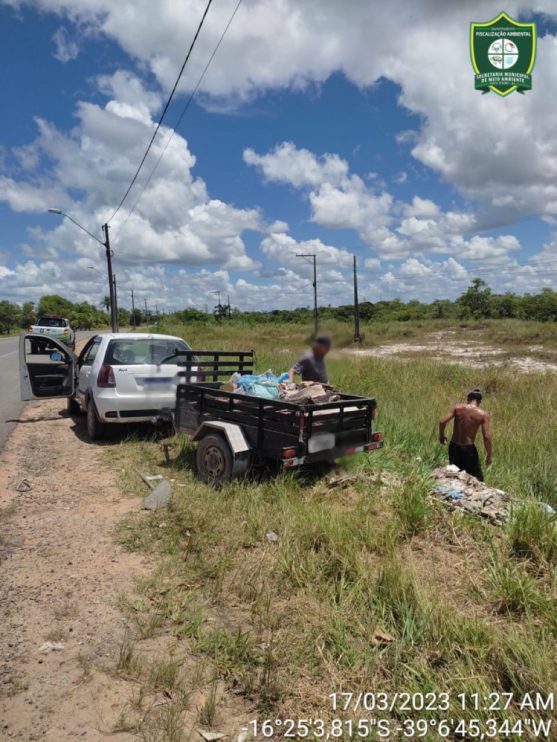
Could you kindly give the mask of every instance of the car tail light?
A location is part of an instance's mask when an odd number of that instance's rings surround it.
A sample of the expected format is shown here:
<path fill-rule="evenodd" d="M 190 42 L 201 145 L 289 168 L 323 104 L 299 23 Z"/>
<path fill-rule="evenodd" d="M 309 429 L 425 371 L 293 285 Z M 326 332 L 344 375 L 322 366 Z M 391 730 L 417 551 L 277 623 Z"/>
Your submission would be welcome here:
<path fill-rule="evenodd" d="M 97 379 L 97 386 L 107 388 L 115 387 L 116 385 L 113 369 L 109 364 L 103 364 L 100 369 Z"/>
<path fill-rule="evenodd" d="M 32 333 L 33 329 L 33 327 L 31 326 L 28 327 L 28 332 Z"/>
<path fill-rule="evenodd" d="M 286 448 L 282 450 L 283 458 L 287 459 L 291 459 L 296 457 L 297 452 L 296 448 Z"/>
<path fill-rule="evenodd" d="M 377 432 L 372 434 L 372 438 L 371 438 L 373 442 L 378 442 L 383 440 L 383 436 L 381 432 Z"/>
<path fill-rule="evenodd" d="M 63 333 L 63 334 L 67 334 L 69 331 L 69 329 L 68 328 L 64 328 Z"/>

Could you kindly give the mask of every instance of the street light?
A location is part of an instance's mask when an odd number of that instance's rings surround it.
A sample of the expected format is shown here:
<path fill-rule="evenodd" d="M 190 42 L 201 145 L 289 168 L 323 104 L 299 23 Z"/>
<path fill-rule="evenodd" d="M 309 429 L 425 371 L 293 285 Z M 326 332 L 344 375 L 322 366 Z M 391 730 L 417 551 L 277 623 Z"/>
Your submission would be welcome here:
<path fill-rule="evenodd" d="M 112 332 L 118 333 L 117 300 L 115 283 L 112 271 L 112 257 L 113 253 L 110 246 L 109 233 L 109 228 L 108 224 L 101 225 L 105 236 L 105 242 L 102 241 L 79 223 L 72 217 L 68 214 L 57 208 L 49 208 L 47 212 L 67 218 L 79 228 L 105 248 L 108 276 Z"/>

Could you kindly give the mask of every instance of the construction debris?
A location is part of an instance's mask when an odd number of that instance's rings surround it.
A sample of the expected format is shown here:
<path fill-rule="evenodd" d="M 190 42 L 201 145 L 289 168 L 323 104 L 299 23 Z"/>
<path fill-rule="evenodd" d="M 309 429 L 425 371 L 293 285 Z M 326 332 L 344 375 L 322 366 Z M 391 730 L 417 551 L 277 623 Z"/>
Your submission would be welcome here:
<path fill-rule="evenodd" d="M 478 515 L 485 518 L 495 525 L 504 525 L 508 520 L 510 513 L 510 497 L 502 490 L 489 487 L 474 477 L 452 465 L 448 465 L 433 471 L 433 478 L 437 481 L 430 495 L 440 500 L 451 510 L 459 510 Z"/>
<path fill-rule="evenodd" d="M 151 490 L 150 494 L 145 497 L 142 502 L 142 508 L 148 510 L 155 510 L 168 506 L 171 499 L 171 482 L 160 475 L 144 475 L 137 471 L 137 473 L 149 488 Z M 153 482 L 159 482 L 155 487 Z"/>
<path fill-rule="evenodd" d="M 171 499 L 171 486 L 169 480 L 164 479 L 142 500 L 142 509 L 155 510 L 168 506 Z"/>

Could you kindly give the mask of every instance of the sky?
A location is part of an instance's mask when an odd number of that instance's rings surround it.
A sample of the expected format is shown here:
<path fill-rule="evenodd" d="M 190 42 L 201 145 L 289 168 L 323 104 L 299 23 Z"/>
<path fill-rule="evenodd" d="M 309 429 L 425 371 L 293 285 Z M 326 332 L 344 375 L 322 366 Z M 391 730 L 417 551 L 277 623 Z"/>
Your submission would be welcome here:
<path fill-rule="evenodd" d="M 297 255 L 316 254 L 320 305 L 351 303 L 353 255 L 358 259 L 360 301 L 456 298 L 479 275 L 495 290 L 533 293 L 557 283 L 557 5 L 554 0 L 510 0 L 503 6 L 481 1 L 411 0 L 243 0 L 188 109 L 181 114 L 237 5 L 237 0 L 214 0 L 175 96 L 136 183 L 121 208 L 115 213 L 152 135 L 205 8 L 202 0 L 0 0 L 0 87 L 3 96 L 0 135 L 0 298 L 22 303 L 52 293 L 99 305 L 107 293 L 104 249 L 69 220 L 46 211 L 58 207 L 102 241 L 101 225 L 109 223 L 120 306 L 130 306 L 132 288 L 137 302 L 168 311 L 186 307 L 213 308 L 218 293 L 242 310 L 307 307 L 313 302 L 311 260 Z M 503 9 L 516 20 L 537 23 L 538 49 L 531 91 L 504 97 L 476 92 L 469 51 L 469 23 L 489 21 Z"/>

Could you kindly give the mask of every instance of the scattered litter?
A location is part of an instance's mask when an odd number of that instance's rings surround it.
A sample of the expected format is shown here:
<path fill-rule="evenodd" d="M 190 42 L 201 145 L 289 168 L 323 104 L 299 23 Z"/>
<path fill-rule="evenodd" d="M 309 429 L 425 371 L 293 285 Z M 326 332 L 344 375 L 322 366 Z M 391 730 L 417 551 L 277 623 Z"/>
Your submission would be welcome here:
<path fill-rule="evenodd" d="M 51 652 L 64 650 L 65 646 L 63 643 L 58 643 L 49 641 L 45 641 L 39 649 L 40 652 L 45 654 Z"/>
<path fill-rule="evenodd" d="M 388 644 L 394 642 L 394 637 L 389 634 L 377 626 L 373 633 L 371 638 L 371 642 L 373 646 L 380 646 Z"/>
<path fill-rule="evenodd" d="M 16 491 L 21 492 L 26 492 L 32 490 L 33 486 L 31 482 L 27 479 L 22 479 L 16 486 Z"/>
<path fill-rule="evenodd" d="M 539 502 L 538 504 L 547 514 L 551 516 L 555 515 L 556 511 L 555 510 L 552 506 L 547 503 L 543 502 Z"/>
<path fill-rule="evenodd" d="M 328 479 L 327 484 L 328 488 L 333 489 L 339 487 L 343 488 L 356 483 L 363 478 L 358 475 L 342 475 L 344 476 L 333 477 Z"/>
<path fill-rule="evenodd" d="M 462 499 L 464 496 L 462 490 L 451 489 L 442 485 L 437 485 L 436 488 L 437 491 L 449 498 L 456 499 Z"/>
<path fill-rule="evenodd" d="M 251 732 L 247 730 L 249 729 L 243 728 L 237 738 L 237 742 L 246 742 L 251 739 L 253 738 Z"/>
<path fill-rule="evenodd" d="M 216 742 L 228 736 L 224 733 L 214 732 L 198 729 L 200 736 L 207 742 Z"/>
<path fill-rule="evenodd" d="M 374 472 L 367 474 L 350 474 L 332 477 L 326 479 L 326 484 L 329 489 L 340 488 L 344 488 L 355 484 L 359 482 L 365 482 L 378 483 L 383 487 L 393 487 L 401 485 L 403 480 L 399 475 L 384 470 L 380 472 Z"/>
<path fill-rule="evenodd" d="M 274 543 L 278 541 L 279 539 L 279 535 L 272 531 L 270 531 L 266 533 L 266 538 L 268 542 Z"/>
<path fill-rule="evenodd" d="M 164 479 L 163 475 L 158 474 L 156 475 L 148 475 L 144 477 L 144 480 L 148 482 L 156 481 L 160 481 Z"/>
<path fill-rule="evenodd" d="M 436 482 L 431 495 L 445 504 L 452 510 L 461 510 L 484 517 L 494 525 L 503 525 L 507 522 L 510 512 L 510 497 L 502 490 L 489 487 L 482 482 L 453 465 L 448 465 L 434 471 L 433 476 Z"/>

